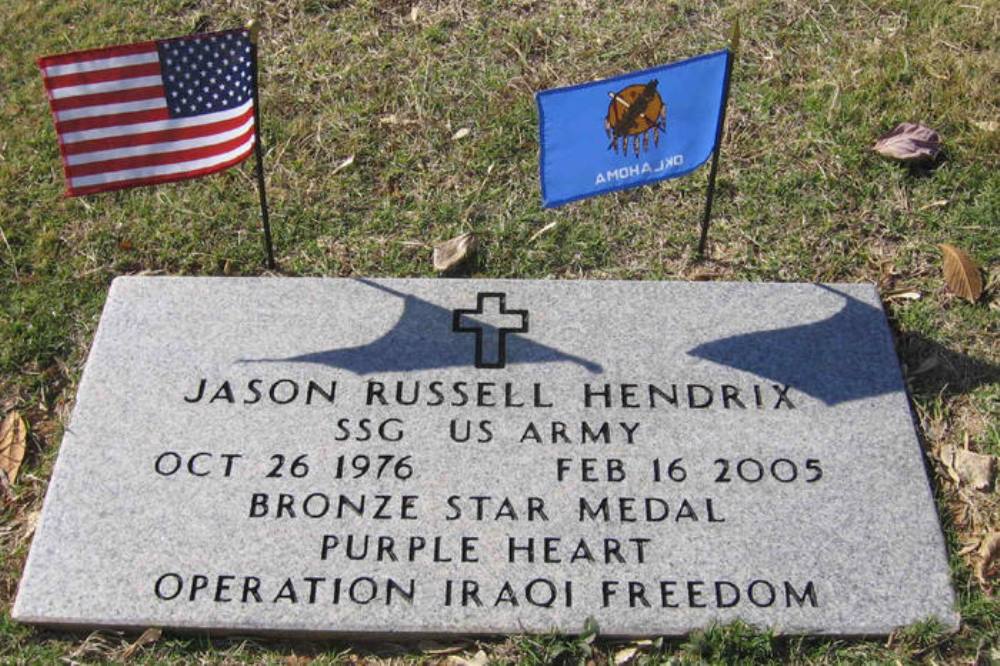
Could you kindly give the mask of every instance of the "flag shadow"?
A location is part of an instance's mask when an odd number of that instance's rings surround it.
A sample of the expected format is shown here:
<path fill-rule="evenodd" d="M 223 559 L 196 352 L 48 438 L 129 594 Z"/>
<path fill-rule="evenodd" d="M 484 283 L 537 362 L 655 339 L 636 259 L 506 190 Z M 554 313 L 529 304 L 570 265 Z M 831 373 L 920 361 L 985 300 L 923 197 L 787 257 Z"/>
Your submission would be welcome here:
<path fill-rule="evenodd" d="M 451 310 L 367 279 L 357 278 L 358 282 L 402 299 L 405 304 L 399 318 L 392 328 L 379 338 L 362 345 L 323 350 L 282 358 L 241 359 L 239 363 L 308 363 L 346 370 L 359 375 L 475 366 L 475 336 L 452 331 L 453 314 Z M 507 335 L 507 365 L 533 364 L 563 362 L 575 364 L 595 374 L 604 371 L 600 364 L 533 341 L 516 333 Z M 496 328 L 484 324 L 486 334 L 496 334 Z"/>
<path fill-rule="evenodd" d="M 792 387 L 831 406 L 846 402 L 903 390 L 902 377 L 896 363 L 886 361 L 886 345 L 891 345 L 883 311 L 825 285 L 817 286 L 845 298 L 846 303 L 837 313 L 825 319 L 807 324 L 743 334 L 702 344 L 687 352 L 692 356 L 751 373 L 775 382 Z"/>
<path fill-rule="evenodd" d="M 923 399 L 932 399 L 939 396 L 953 396 L 967 393 L 982 385 L 1000 384 L 1000 366 L 993 363 L 954 351 L 929 338 L 917 333 L 905 333 L 900 336 L 898 344 L 899 352 L 907 370 L 908 383 L 914 396 Z"/>

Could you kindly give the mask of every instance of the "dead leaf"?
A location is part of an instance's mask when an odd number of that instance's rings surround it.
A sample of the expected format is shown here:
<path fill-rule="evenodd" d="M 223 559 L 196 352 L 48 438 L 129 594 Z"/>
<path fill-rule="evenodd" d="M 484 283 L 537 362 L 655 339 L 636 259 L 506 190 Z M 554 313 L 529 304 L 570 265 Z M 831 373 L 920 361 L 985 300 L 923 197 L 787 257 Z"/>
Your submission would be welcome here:
<path fill-rule="evenodd" d="M 20 413 L 16 411 L 11 411 L 0 425 L 0 472 L 4 473 L 8 482 L 13 485 L 16 480 L 24 456 L 27 433 L 27 425 Z"/>
<path fill-rule="evenodd" d="M 997 121 L 988 120 L 990 121 L 972 121 L 972 124 L 979 129 L 989 132 L 995 132 L 1000 126 Z"/>
<path fill-rule="evenodd" d="M 352 154 L 341 162 L 331 171 L 330 176 L 334 175 L 353 164 L 356 157 Z"/>
<path fill-rule="evenodd" d="M 950 291 L 972 302 L 976 302 L 982 294 L 983 288 L 982 277 L 978 266 L 972 258 L 962 250 L 950 244 L 940 244 L 943 255 L 943 270 L 946 283 Z"/>
<path fill-rule="evenodd" d="M 984 539 L 978 553 L 980 560 L 976 567 L 976 576 L 983 585 L 988 585 L 988 580 L 993 572 L 991 570 L 1000 553 L 1000 532 L 993 532 Z"/>
<path fill-rule="evenodd" d="M 618 651 L 614 655 L 614 662 L 615 666 L 623 666 L 631 662 L 639 652 L 639 648 L 633 646 L 629 646 Z"/>
<path fill-rule="evenodd" d="M 422 642 L 418 646 L 423 654 L 430 655 L 446 655 L 458 652 L 460 652 L 466 648 L 462 645 L 444 646 L 431 642 Z"/>
<path fill-rule="evenodd" d="M 931 355 L 924 359 L 916 369 L 908 373 L 911 376 L 916 376 L 928 372 L 932 370 L 940 365 L 940 361 L 939 357 L 935 355 Z"/>
<path fill-rule="evenodd" d="M 465 138 L 471 134 L 471 129 L 467 128 L 461 128 L 455 132 L 455 133 L 452 137 L 453 140 L 459 140 Z"/>
<path fill-rule="evenodd" d="M 411 125 L 418 124 L 419 121 L 411 119 L 402 118 L 396 114 L 390 114 L 379 118 L 379 123 L 385 125 Z"/>
<path fill-rule="evenodd" d="M 486 654 L 483 650 L 479 650 L 475 655 L 470 658 L 466 658 L 462 656 L 450 655 L 447 660 L 446 663 L 452 666 L 486 666 L 488 663 L 488 658 Z"/>
<path fill-rule="evenodd" d="M 160 639 L 162 632 L 159 628 L 149 627 L 139 637 L 139 638 L 125 649 L 121 656 L 122 661 L 130 658 L 144 646 L 154 643 Z"/>
<path fill-rule="evenodd" d="M 436 271 L 445 272 L 454 268 L 469 258 L 475 251 L 478 245 L 477 239 L 473 233 L 465 233 L 435 246 L 433 252 L 433 265 Z"/>
<path fill-rule="evenodd" d="M 529 239 L 529 243 L 531 243 L 544 234 L 553 229 L 558 225 L 558 221 L 554 221 L 547 224 L 540 229 L 532 235 Z"/>
<path fill-rule="evenodd" d="M 940 138 L 936 131 L 918 124 L 905 122 L 896 126 L 893 130 L 879 138 L 873 146 L 873 150 L 886 157 L 905 162 L 933 161 L 938 155 L 941 147 Z"/>
<path fill-rule="evenodd" d="M 937 208 L 947 206 L 951 201 L 947 199 L 942 199 L 940 200 L 936 200 L 922 206 L 917 210 L 922 211 L 927 210 L 933 208 Z"/>
<path fill-rule="evenodd" d="M 40 516 L 40 510 L 37 510 L 28 514 L 23 521 L 23 528 L 21 532 L 18 536 L 16 542 L 18 546 L 28 542 L 34 533 Z"/>
<path fill-rule="evenodd" d="M 961 486 L 970 486 L 977 491 L 988 491 L 992 485 L 995 461 L 992 456 L 980 454 L 952 446 L 944 446 L 941 450 L 941 458 L 953 480 Z"/>
<path fill-rule="evenodd" d="M 974 542 L 966 545 L 958 551 L 958 555 L 967 555 L 973 552 L 978 550 L 979 546 L 979 542 Z"/>
<path fill-rule="evenodd" d="M 922 293 L 918 291 L 909 289 L 899 289 L 890 291 L 885 294 L 885 300 L 920 300 L 922 297 Z"/>
<path fill-rule="evenodd" d="M 410 15 L 410 20 L 413 22 L 417 22 L 419 15 L 419 8 L 416 4 L 411 8 Z"/>
<path fill-rule="evenodd" d="M 305 666 L 310 663 L 315 659 L 310 656 L 294 655 L 286 656 L 284 662 L 286 666 Z"/>

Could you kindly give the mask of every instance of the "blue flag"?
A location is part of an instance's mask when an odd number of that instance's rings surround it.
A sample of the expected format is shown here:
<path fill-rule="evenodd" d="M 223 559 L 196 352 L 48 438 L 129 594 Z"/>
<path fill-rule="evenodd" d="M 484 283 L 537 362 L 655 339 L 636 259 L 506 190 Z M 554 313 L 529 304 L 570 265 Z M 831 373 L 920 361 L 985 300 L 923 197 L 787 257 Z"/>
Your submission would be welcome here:
<path fill-rule="evenodd" d="M 608 79 L 540 92 L 536 96 L 539 109 L 540 139 L 540 173 L 544 207 L 558 206 L 578 199 L 688 174 L 708 160 L 717 145 L 727 86 L 730 52 L 723 50 L 682 61 Z"/>

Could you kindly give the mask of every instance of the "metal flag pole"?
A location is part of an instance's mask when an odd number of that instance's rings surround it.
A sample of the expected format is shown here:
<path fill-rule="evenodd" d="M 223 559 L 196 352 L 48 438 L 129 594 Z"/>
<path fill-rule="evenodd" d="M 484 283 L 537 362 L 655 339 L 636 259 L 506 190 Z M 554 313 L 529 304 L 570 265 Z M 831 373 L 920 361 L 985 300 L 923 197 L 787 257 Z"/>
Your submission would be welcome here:
<path fill-rule="evenodd" d="M 258 27 L 256 21 L 252 20 L 246 24 L 251 46 L 252 68 L 252 88 L 254 121 L 255 143 L 256 171 L 263 229 L 267 268 L 273 270 L 276 266 L 274 258 L 263 167 L 263 154 L 260 127 L 260 112 L 258 88 L 258 62 L 257 55 Z"/>
<path fill-rule="evenodd" d="M 699 257 L 703 257 L 707 238 L 714 195 L 716 178 L 718 167 L 718 162 L 724 131 L 733 64 L 739 44 L 740 34 L 740 28 L 738 18 L 733 29 L 726 66 L 725 83 L 722 98 L 722 106 L 717 133 L 708 180 L 704 213 L 697 253 Z"/>

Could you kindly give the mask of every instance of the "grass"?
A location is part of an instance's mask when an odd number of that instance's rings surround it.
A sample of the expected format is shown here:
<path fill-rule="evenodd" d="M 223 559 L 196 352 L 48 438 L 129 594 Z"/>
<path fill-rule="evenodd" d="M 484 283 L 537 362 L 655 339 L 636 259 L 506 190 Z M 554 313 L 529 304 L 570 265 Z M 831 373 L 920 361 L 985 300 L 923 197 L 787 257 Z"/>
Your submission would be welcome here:
<path fill-rule="evenodd" d="M 887 305 L 920 420 L 949 546 L 964 624 L 956 636 L 942 636 L 931 625 L 912 628 L 887 641 L 791 640 L 737 626 L 711 629 L 684 640 L 644 644 L 635 662 L 970 662 L 998 656 L 1000 608 L 972 573 L 976 555 L 965 548 L 1000 526 L 997 494 L 959 493 L 932 455 L 940 446 L 969 440 L 973 449 L 1000 456 L 1000 395 L 996 279 L 977 305 L 957 300 L 943 289 L 937 243 L 962 246 L 988 269 L 1000 259 L 1000 135 L 995 128 L 1000 109 L 1000 11 L 993 0 L 832 2 L 791 0 L 729 3 L 537 0 L 287 0 L 252 4 L 244 0 L 12 1 L 0 4 L 0 287 L 0 414 L 21 410 L 33 428 L 22 474 L 0 512 L 0 660 L 26 663 L 120 659 L 129 639 L 111 635 L 80 637 L 39 632 L 10 622 L 9 610 L 80 370 L 112 277 L 144 271 L 196 275 L 259 275 L 262 261 L 252 164 L 194 182 L 65 200 L 54 132 L 34 60 L 41 55 L 237 25 L 258 9 L 262 20 L 262 108 L 268 184 L 280 274 L 431 276 L 430 245 L 463 232 L 476 231 L 483 244 L 471 274 L 486 277 L 752 280 L 876 282 L 886 295 L 903 288 L 922 293 L 917 301 L 887 298 Z M 534 91 L 653 65 L 719 48 L 738 15 L 744 40 L 736 68 L 708 257 L 694 258 L 706 169 L 691 177 L 545 211 L 539 206 Z M 164 639 L 137 652 L 137 662 L 290 663 L 301 654 L 323 664 L 347 660 L 434 661 L 426 647 Z M 497 661 L 539 663 L 613 660 L 617 646 L 550 636 L 455 644 L 468 657 L 480 648 Z M 947 155 L 934 169 L 916 171 L 881 159 L 868 149 L 877 136 L 904 120 L 922 122 L 941 131 Z M 332 169 L 353 154 L 355 163 L 334 175 Z M 464 140 L 450 138 L 463 126 L 473 130 Z"/>

